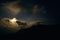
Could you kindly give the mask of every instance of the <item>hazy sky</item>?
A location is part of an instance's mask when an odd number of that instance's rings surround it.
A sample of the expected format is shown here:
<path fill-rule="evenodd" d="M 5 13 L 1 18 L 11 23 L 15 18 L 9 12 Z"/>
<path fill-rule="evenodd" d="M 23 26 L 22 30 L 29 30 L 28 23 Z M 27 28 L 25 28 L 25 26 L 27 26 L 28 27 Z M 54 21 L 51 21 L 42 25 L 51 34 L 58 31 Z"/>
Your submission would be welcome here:
<path fill-rule="evenodd" d="M 0 6 L 1 4 L 0 9 L 0 16 L 3 17 L 15 17 L 26 21 L 37 20 L 41 20 L 46 22 L 46 24 L 51 24 L 58 23 L 58 20 L 56 16 L 57 16 L 55 12 L 54 14 L 54 7 L 52 6 L 54 6 L 52 2 L 46 1 L 41 0 L 43 1 L 40 0 L 35 0 L 37 1 L 33 0 L 28 1 L 30 0 L 25 0 L 21 1 L 23 0 L 17 1 L 7 0 L 9 1 L 3 0 L 5 1 L 0 1 Z"/>

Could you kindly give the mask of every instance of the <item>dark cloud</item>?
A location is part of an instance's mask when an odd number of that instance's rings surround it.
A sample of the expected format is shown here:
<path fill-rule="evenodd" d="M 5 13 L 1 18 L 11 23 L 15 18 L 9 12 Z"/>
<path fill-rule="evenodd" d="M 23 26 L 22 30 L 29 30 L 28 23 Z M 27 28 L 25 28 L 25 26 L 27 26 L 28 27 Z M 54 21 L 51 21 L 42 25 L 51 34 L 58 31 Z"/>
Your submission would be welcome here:
<path fill-rule="evenodd" d="M 0 26 L 1 26 L 6 29 L 14 32 L 17 32 L 18 30 L 30 28 L 34 25 L 38 25 L 36 24 L 40 21 L 32 21 L 28 22 L 20 21 L 21 20 L 17 21 L 12 20 L 14 19 L 6 18 L 1 18 L 0 21 Z"/>

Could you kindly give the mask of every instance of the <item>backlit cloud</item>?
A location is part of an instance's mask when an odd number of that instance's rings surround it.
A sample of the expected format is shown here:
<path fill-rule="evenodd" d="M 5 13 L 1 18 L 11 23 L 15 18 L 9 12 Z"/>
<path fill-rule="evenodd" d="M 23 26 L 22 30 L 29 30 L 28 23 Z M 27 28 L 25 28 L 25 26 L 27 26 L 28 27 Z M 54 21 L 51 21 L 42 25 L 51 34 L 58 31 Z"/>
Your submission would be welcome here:
<path fill-rule="evenodd" d="M 13 1 L 15 2 L 6 3 L 4 7 L 7 9 L 9 10 L 7 11 L 9 11 L 15 15 L 19 13 L 20 11 L 21 13 L 22 8 L 18 6 L 18 1 Z"/>
<path fill-rule="evenodd" d="M 38 5 L 34 5 L 33 8 L 33 13 L 46 13 L 47 12 L 45 8 L 44 7 L 44 6 L 39 7 Z"/>
<path fill-rule="evenodd" d="M 31 28 L 33 25 L 37 25 L 39 21 L 22 22 L 22 21 L 17 21 L 18 19 L 13 18 L 12 20 L 11 18 L 2 18 L 2 19 L 0 19 L 0 26 L 4 27 L 5 28 L 9 30 L 14 31 L 15 32 L 22 29 L 27 29 L 27 28 Z M 17 22 L 16 21 L 17 21 Z"/>

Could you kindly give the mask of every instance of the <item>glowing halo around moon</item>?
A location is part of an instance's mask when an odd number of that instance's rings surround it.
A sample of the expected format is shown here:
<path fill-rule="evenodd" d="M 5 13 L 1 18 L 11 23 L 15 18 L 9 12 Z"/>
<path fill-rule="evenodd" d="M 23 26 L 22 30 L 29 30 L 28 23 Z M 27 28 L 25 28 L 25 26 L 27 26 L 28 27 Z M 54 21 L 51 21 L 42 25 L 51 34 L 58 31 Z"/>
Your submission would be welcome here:
<path fill-rule="evenodd" d="M 15 18 L 9 20 L 11 23 L 12 21 L 12 23 L 17 21 L 17 19 Z"/>
<path fill-rule="evenodd" d="M 9 19 L 10 23 L 14 29 L 14 27 L 18 27 L 18 23 L 17 25 L 16 21 L 19 21 L 15 18 L 11 19 Z"/>
<path fill-rule="evenodd" d="M 17 19 L 15 18 L 9 20 L 12 25 L 16 25 L 17 23 L 16 24 Z"/>

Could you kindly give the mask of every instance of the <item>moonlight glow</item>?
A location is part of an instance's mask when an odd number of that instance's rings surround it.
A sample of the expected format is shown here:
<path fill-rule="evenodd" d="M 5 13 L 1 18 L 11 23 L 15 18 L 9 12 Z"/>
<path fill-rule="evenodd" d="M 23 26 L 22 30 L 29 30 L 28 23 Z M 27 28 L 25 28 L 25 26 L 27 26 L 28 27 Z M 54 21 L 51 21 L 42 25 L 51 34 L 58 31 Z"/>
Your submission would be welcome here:
<path fill-rule="evenodd" d="M 15 18 L 11 19 L 10 18 L 10 22 L 16 22 L 18 20 Z"/>
<path fill-rule="evenodd" d="M 15 27 L 18 27 L 18 23 L 17 25 L 16 21 L 19 21 L 15 18 L 9 20 L 11 25 Z"/>

